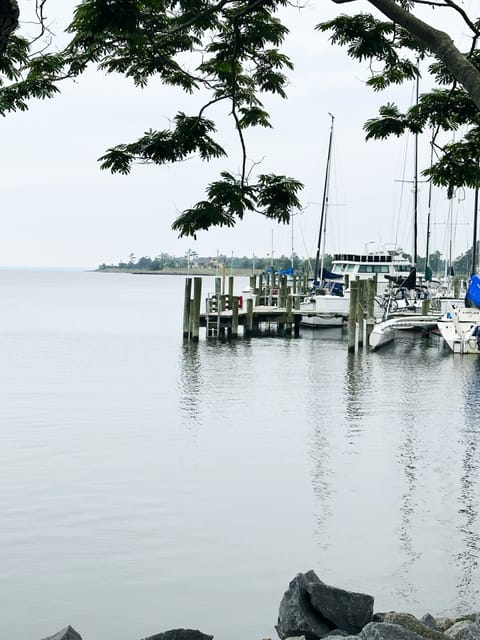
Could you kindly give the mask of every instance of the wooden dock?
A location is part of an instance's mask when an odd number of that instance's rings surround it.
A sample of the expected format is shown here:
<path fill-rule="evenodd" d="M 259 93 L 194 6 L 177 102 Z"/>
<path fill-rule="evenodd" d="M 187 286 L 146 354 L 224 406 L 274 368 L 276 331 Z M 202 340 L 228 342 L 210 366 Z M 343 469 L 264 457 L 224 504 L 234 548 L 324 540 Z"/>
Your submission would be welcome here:
<path fill-rule="evenodd" d="M 269 273 L 250 276 L 250 286 L 246 288 L 239 295 L 234 295 L 234 276 L 228 276 L 228 290 L 225 277 L 215 278 L 215 291 L 207 295 L 204 300 L 204 310 L 202 313 L 202 277 L 186 278 L 185 289 L 183 325 L 183 337 L 185 341 L 194 342 L 199 340 L 200 328 L 206 329 L 206 338 L 218 338 L 231 339 L 239 336 L 250 337 L 264 335 L 275 335 L 299 338 L 302 318 L 306 312 L 300 310 L 300 303 L 308 292 L 308 281 L 306 276 L 287 280 L 287 276 Z M 374 325 L 373 309 L 375 289 L 373 281 L 365 280 L 350 282 L 350 303 L 349 314 L 344 317 L 344 325 L 348 331 L 348 351 L 354 351 L 368 343 L 368 337 Z M 317 315 L 309 310 L 308 315 Z M 324 317 L 325 313 L 316 314 Z"/>

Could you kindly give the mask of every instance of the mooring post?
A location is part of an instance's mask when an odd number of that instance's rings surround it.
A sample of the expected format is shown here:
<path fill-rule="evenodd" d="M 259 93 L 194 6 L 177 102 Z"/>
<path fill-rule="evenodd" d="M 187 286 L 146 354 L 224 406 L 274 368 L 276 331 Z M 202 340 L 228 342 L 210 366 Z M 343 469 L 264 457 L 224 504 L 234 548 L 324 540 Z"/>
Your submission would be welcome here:
<path fill-rule="evenodd" d="M 279 279 L 279 284 L 280 290 L 279 288 L 280 297 L 278 305 L 280 307 L 285 307 L 286 305 L 287 291 L 287 277 L 288 276 L 284 275 Z"/>
<path fill-rule="evenodd" d="M 185 285 L 184 303 L 183 326 L 183 338 L 188 340 L 190 332 L 190 302 L 191 296 L 192 278 L 186 278 Z"/>
<path fill-rule="evenodd" d="M 232 301 L 233 297 L 234 287 L 234 276 L 229 276 L 228 287 L 228 292 L 230 300 L 231 301 Z M 231 302 L 229 303 L 232 304 Z"/>
<path fill-rule="evenodd" d="M 191 336 L 193 341 L 198 341 L 199 339 L 200 313 L 201 303 L 202 277 L 194 277 L 194 293 L 192 313 L 192 324 Z"/>
<path fill-rule="evenodd" d="M 291 336 L 292 332 L 293 317 L 292 308 L 292 297 L 290 294 L 287 298 L 286 303 L 286 334 Z"/>
<path fill-rule="evenodd" d="M 355 352 L 356 332 L 356 324 L 357 320 L 356 316 L 358 304 L 358 281 L 352 281 L 350 284 L 350 299 L 349 308 L 348 331 L 348 352 Z"/>
<path fill-rule="evenodd" d="M 235 337 L 234 338 L 238 337 L 238 325 L 239 305 L 239 301 L 237 296 L 236 295 L 233 299 L 232 312 L 232 337 Z"/>
<path fill-rule="evenodd" d="M 365 322 L 366 298 L 366 288 L 367 280 L 359 280 L 358 305 L 357 319 L 358 321 L 358 343 L 359 347 L 363 347 L 364 342 Z"/>
<path fill-rule="evenodd" d="M 247 323 L 245 327 L 245 335 L 247 336 L 251 336 L 253 331 L 253 299 L 249 298 L 247 300 Z"/>
<path fill-rule="evenodd" d="M 426 298 L 422 300 L 422 315 L 428 315 L 430 310 L 430 299 L 428 298 Z"/>
<path fill-rule="evenodd" d="M 375 294 L 375 282 L 373 278 L 369 278 L 367 282 L 367 289 L 368 295 L 367 310 L 368 308 L 367 317 L 367 326 L 366 330 L 367 338 L 367 342 L 370 335 L 373 329 L 375 322 L 374 312 Z"/>

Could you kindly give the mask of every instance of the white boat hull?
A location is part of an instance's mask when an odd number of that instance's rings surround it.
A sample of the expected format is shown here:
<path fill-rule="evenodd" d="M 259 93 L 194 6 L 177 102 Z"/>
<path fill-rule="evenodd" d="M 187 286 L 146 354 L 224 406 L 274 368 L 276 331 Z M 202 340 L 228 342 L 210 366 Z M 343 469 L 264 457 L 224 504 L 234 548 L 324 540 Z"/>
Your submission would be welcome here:
<path fill-rule="evenodd" d="M 413 315 L 411 316 L 400 315 L 380 322 L 374 325 L 369 337 L 369 344 L 372 349 L 375 350 L 393 341 L 398 330 L 411 330 L 426 331 L 434 329 L 437 325 L 437 318 L 430 316 Z"/>
<path fill-rule="evenodd" d="M 440 318 L 437 324 L 438 330 L 444 341 L 453 353 L 466 354 L 480 354 L 480 309 L 464 307 L 456 307 L 452 304 L 445 315 Z"/>
<path fill-rule="evenodd" d="M 342 326 L 348 318 L 349 306 L 349 296 L 337 296 L 326 294 L 324 295 L 313 295 L 307 300 L 300 304 L 300 310 L 302 313 L 301 324 L 305 326 L 318 327 L 329 327 Z"/>

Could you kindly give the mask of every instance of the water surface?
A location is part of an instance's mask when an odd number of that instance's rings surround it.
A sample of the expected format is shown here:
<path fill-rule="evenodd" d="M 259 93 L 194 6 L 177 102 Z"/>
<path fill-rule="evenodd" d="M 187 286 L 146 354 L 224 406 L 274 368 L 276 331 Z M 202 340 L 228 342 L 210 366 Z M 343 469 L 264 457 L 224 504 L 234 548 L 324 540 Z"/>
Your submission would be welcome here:
<path fill-rule="evenodd" d="M 183 277 L 69 272 L 1 271 L 0 276 L 0 546 L 1 638 L 37 640 L 71 623 L 86 640 L 135 640 L 174 627 L 191 627 L 230 640 L 273 638 L 280 597 L 296 573 L 313 568 L 324 582 L 374 595 L 376 610 L 405 610 L 415 614 L 453 614 L 479 610 L 479 475 L 480 406 L 478 390 L 479 359 L 452 355 L 437 339 L 404 337 L 381 352 L 349 355 L 340 331 L 302 331 L 301 339 L 268 337 L 224 343 L 202 337 L 198 345 L 184 345 L 181 338 L 184 282 Z M 204 296 L 214 283 L 205 281 Z"/>

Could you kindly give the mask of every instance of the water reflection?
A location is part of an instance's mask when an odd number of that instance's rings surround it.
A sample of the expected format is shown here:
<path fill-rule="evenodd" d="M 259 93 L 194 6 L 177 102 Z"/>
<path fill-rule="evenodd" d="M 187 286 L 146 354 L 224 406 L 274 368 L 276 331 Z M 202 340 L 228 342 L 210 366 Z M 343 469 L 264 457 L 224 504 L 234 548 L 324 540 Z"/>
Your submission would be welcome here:
<path fill-rule="evenodd" d="M 186 428 L 190 430 L 195 426 L 201 426 L 200 398 L 203 382 L 200 353 L 200 347 L 199 343 L 184 343 L 181 347 L 179 386 L 179 406 Z"/>
<path fill-rule="evenodd" d="M 369 389 L 372 381 L 372 369 L 370 360 L 357 353 L 347 355 L 347 363 L 344 384 L 344 391 L 346 418 L 346 439 L 351 448 L 351 453 L 359 453 L 354 447 L 355 443 L 362 431 L 362 422 L 365 415 L 365 404 L 368 400 Z"/>
<path fill-rule="evenodd" d="M 480 402 L 478 394 L 478 380 L 480 373 L 480 362 L 476 357 L 473 366 L 465 372 L 466 379 L 463 386 L 465 406 L 464 413 L 465 418 L 463 427 L 461 431 L 461 441 L 463 449 L 462 470 L 460 481 L 460 507 L 458 511 L 461 519 L 458 529 L 464 545 L 463 550 L 456 555 L 456 560 L 461 573 L 461 580 L 457 586 L 458 592 L 457 611 L 462 612 L 468 611 L 472 603 L 476 601 L 479 593 L 474 580 L 478 577 L 480 538 L 478 531 L 478 503 L 477 494 L 479 473 L 478 466 L 478 458 L 480 431 L 480 423 L 479 418 Z"/>

